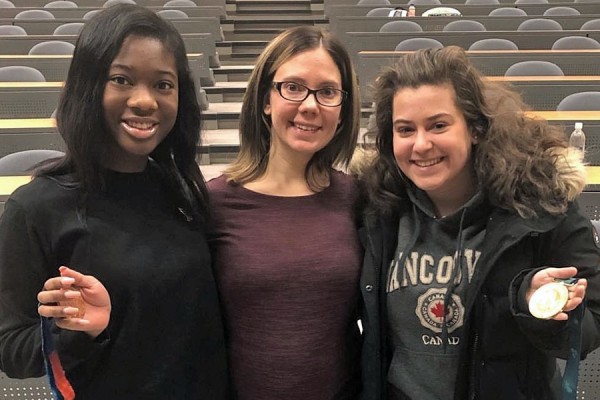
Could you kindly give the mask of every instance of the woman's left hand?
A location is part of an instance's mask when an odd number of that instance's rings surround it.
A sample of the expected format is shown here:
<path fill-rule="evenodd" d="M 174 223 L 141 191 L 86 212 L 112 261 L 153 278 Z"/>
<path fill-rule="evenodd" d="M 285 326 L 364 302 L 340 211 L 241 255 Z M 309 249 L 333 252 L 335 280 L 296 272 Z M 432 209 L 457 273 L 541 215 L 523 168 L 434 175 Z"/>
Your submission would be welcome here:
<path fill-rule="evenodd" d="M 558 280 L 567 279 L 573 277 L 577 274 L 577 269 L 574 267 L 568 267 L 558 268 L 550 267 L 539 271 L 534 275 L 531 282 L 531 286 L 526 295 L 526 300 L 528 304 L 534 292 L 543 285 Z M 561 321 L 569 319 L 567 312 L 573 310 L 582 303 L 586 293 L 587 283 L 586 279 L 581 278 L 573 285 L 567 286 L 568 292 L 568 300 L 562 311 L 555 315 L 552 319 Z"/>

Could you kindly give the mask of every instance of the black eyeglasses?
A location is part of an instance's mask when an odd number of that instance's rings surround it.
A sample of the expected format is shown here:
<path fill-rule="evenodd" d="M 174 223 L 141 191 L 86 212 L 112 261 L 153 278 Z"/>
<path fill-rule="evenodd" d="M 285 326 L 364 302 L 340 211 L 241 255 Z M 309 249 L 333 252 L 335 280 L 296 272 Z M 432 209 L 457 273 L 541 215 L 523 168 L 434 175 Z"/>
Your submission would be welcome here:
<path fill-rule="evenodd" d="M 331 88 L 311 89 L 306 86 L 305 85 L 290 81 L 284 81 L 282 82 L 273 82 L 273 86 L 279 93 L 281 97 L 287 100 L 295 102 L 303 102 L 310 94 L 314 94 L 317 102 L 324 106 L 331 107 L 335 107 L 342 104 L 347 95 L 347 92 L 337 89 Z"/>

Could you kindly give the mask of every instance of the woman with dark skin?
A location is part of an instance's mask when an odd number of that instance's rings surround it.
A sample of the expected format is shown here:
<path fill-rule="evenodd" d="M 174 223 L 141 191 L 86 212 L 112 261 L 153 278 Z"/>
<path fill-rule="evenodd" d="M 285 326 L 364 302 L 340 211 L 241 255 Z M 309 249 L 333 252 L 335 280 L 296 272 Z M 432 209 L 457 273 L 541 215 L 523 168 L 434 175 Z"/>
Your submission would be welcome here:
<path fill-rule="evenodd" d="M 207 190 L 195 158 L 200 129 L 200 113 L 182 39 L 173 26 L 142 6 L 120 5 L 107 8 L 87 22 L 78 40 L 57 113 L 57 126 L 66 144 L 66 155 L 37 172 L 32 182 L 16 190 L 7 202 L 0 223 L 0 367 L 8 376 L 22 378 L 49 374 L 59 398 L 104 399 L 226 399 L 228 390 L 225 346 L 219 304 L 205 232 L 208 211 Z"/>

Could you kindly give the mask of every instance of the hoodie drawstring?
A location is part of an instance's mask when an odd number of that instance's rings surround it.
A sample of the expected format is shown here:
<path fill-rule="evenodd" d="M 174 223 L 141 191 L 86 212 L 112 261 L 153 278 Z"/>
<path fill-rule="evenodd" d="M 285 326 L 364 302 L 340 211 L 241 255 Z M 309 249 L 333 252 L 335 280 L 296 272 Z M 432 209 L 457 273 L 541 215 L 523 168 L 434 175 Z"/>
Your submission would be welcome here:
<path fill-rule="evenodd" d="M 457 260 L 452 271 L 450 280 L 448 284 L 444 298 L 443 305 L 442 338 L 442 342 L 444 353 L 446 353 L 447 347 L 448 337 L 447 314 L 449 310 L 449 303 L 452 295 L 456 287 L 456 283 L 455 282 L 458 272 L 463 270 L 464 247 L 463 238 L 463 223 L 467 208 L 465 207 L 461 214 L 457 242 Z"/>

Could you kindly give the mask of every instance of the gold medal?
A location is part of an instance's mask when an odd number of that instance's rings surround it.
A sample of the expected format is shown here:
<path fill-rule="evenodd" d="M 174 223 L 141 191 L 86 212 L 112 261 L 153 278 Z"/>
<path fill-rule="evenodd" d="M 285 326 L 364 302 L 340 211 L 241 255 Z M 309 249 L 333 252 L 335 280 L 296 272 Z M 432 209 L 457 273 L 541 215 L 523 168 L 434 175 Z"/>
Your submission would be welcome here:
<path fill-rule="evenodd" d="M 534 293 L 530 299 L 529 304 L 529 311 L 534 317 L 542 319 L 550 319 L 562 311 L 568 300 L 568 290 L 564 283 L 560 281 L 556 281 L 540 286 Z"/>

